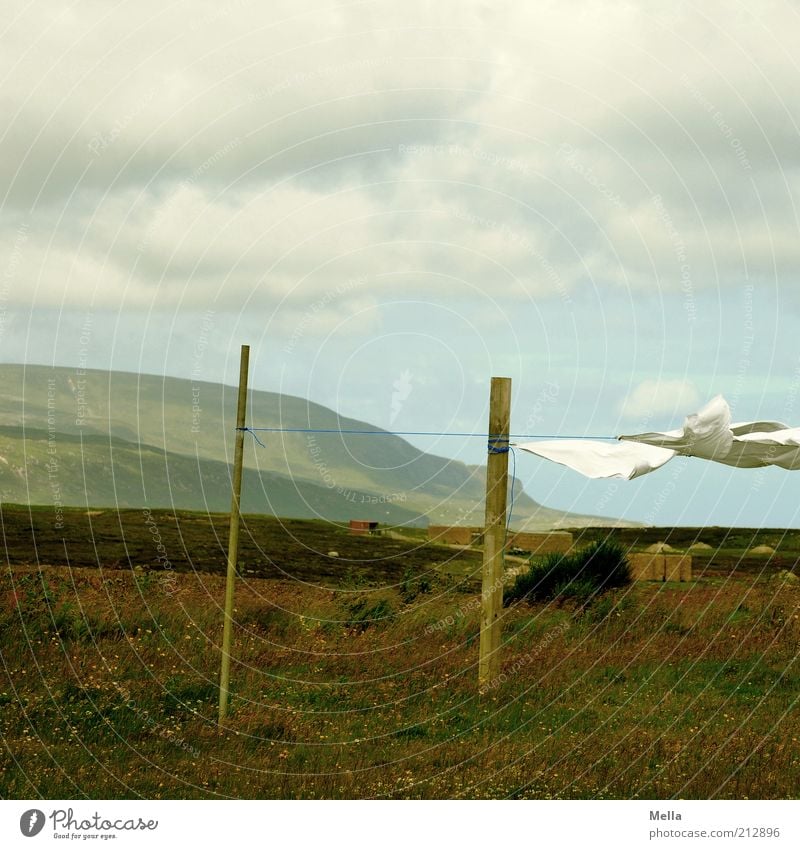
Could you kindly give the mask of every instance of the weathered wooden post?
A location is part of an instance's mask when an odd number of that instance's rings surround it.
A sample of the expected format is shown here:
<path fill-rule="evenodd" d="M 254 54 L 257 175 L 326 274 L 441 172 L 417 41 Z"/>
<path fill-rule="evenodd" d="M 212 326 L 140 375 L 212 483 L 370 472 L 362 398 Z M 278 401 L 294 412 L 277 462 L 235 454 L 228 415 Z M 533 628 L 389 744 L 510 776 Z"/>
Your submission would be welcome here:
<path fill-rule="evenodd" d="M 511 387 L 511 378 L 493 377 L 491 381 L 486 484 L 485 521 L 483 547 L 482 598 L 479 669 L 479 689 L 484 690 L 498 676 L 500 667 L 499 649 L 501 638 L 501 620 L 503 600 L 503 586 L 504 550 L 506 538 L 506 528 Z"/>
<path fill-rule="evenodd" d="M 243 459 L 248 381 L 249 355 L 249 345 L 242 345 L 241 349 L 236 430 L 229 535 L 225 600 L 219 702 L 219 725 L 223 722 L 227 713 L 229 690 L 230 666 L 230 654 L 232 638 L 234 591 L 238 554 L 241 490 L 243 470 Z"/>

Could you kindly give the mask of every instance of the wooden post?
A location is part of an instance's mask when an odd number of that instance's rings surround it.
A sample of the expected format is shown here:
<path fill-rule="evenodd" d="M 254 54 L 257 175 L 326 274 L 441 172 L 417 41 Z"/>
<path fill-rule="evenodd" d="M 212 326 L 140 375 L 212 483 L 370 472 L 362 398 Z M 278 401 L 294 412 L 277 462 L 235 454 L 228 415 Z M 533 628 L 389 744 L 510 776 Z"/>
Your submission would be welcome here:
<path fill-rule="evenodd" d="M 219 702 L 219 725 L 223 722 L 227 713 L 229 690 L 230 666 L 230 654 L 232 638 L 234 591 L 238 554 L 241 490 L 243 471 L 244 430 L 246 418 L 249 358 L 249 345 L 242 345 L 241 350 L 234 458 L 228 551 L 221 666 Z"/>
<path fill-rule="evenodd" d="M 482 597 L 479 669 L 479 686 L 482 691 L 498 676 L 500 667 L 499 651 L 501 636 L 501 617 L 503 601 L 503 559 L 506 536 L 508 469 L 508 454 L 510 423 L 511 378 L 492 377 L 491 384 L 489 419 L 489 438 L 487 464 L 484 541 L 483 548 Z"/>

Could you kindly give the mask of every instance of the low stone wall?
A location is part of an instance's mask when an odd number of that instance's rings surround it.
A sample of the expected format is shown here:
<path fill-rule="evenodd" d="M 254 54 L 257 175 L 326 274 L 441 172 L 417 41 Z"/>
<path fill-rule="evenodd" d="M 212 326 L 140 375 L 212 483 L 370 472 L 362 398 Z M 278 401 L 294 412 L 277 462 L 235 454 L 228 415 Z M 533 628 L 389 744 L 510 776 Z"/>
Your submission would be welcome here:
<path fill-rule="evenodd" d="M 431 541 L 448 544 L 470 546 L 473 541 L 473 534 L 482 530 L 481 528 L 476 528 L 464 526 L 428 526 L 428 537 Z"/>
<path fill-rule="evenodd" d="M 573 540 L 573 535 L 567 532 L 513 533 L 508 534 L 506 549 L 515 548 L 537 555 L 552 553 L 565 554 L 572 550 Z M 457 526 L 437 526 L 433 525 L 428 527 L 428 538 L 432 541 L 446 544 L 467 546 L 471 545 L 482 546 L 483 528 L 479 527 Z"/>
<path fill-rule="evenodd" d="M 573 534 L 566 532 L 521 533 L 510 533 L 507 548 L 516 548 L 530 552 L 534 555 L 540 555 L 553 553 L 566 554 L 571 551 L 573 544 Z"/>

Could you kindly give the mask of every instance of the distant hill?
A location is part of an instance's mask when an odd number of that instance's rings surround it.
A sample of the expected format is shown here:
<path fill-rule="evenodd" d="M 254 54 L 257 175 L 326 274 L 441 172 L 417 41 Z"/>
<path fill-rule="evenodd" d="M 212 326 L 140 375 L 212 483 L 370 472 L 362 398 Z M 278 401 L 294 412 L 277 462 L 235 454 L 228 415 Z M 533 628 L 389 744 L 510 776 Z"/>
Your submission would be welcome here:
<path fill-rule="evenodd" d="M 39 366 L 1 365 L 0 370 L 0 499 L 9 502 L 94 506 L 163 507 L 226 511 L 230 501 L 230 471 L 235 429 L 236 388 L 224 385 L 151 375 Z M 403 439 L 359 420 L 342 417 L 332 410 L 294 396 L 252 390 L 248 418 L 250 426 L 375 431 L 379 438 L 337 434 L 262 433 L 263 448 L 248 435 L 242 503 L 245 511 L 303 518 L 318 517 L 339 521 L 357 517 L 399 524 L 483 524 L 484 469 L 422 452 Z M 514 527 L 580 526 L 617 523 L 548 509 L 528 497 L 518 485 L 514 507 Z"/>

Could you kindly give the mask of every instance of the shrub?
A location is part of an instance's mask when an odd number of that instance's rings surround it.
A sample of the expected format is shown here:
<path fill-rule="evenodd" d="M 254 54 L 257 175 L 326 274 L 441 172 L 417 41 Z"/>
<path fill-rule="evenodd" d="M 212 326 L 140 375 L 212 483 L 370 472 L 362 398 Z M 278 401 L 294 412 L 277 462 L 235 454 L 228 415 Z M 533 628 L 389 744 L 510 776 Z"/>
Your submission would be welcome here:
<path fill-rule="evenodd" d="M 347 621 L 347 626 L 360 632 L 364 631 L 372 625 L 383 624 L 392 614 L 391 604 L 385 599 L 380 599 L 371 605 L 367 599 L 359 599 L 348 606 L 350 616 Z"/>
<path fill-rule="evenodd" d="M 528 570 L 518 575 L 514 583 L 505 593 L 505 603 L 510 604 L 516 601 L 548 601 L 558 598 L 572 598 L 587 603 L 605 591 L 628 584 L 631 580 L 629 565 L 623 547 L 611 541 L 599 541 L 580 551 L 565 555 L 549 553 L 536 561 L 532 560 Z"/>
<path fill-rule="evenodd" d="M 219 691 L 216 681 L 211 681 L 204 679 L 192 679 L 181 676 L 175 676 L 164 683 L 164 692 L 160 695 L 161 710 L 165 715 L 198 714 L 206 707 L 215 703 Z"/>
<path fill-rule="evenodd" d="M 421 577 L 415 581 L 413 579 L 413 574 L 411 569 L 406 569 L 403 575 L 402 581 L 400 585 L 400 592 L 403 602 L 407 604 L 412 602 L 419 594 L 426 594 L 430 592 L 432 588 L 432 581 L 426 576 Z"/>
<path fill-rule="evenodd" d="M 393 732 L 392 736 L 402 739 L 409 740 L 425 738 L 429 736 L 426 728 L 423 725 L 419 724 L 399 729 Z"/>
<path fill-rule="evenodd" d="M 289 612 L 277 607 L 271 606 L 246 609 L 236 618 L 238 624 L 249 630 L 268 634 L 280 638 L 286 637 L 292 627 L 296 622 L 298 617 Z"/>
<path fill-rule="evenodd" d="M 404 573 L 400 587 L 400 593 L 404 603 L 410 603 L 417 597 L 417 590 L 414 585 L 411 568 L 407 568 Z"/>
<path fill-rule="evenodd" d="M 52 626 L 56 635 L 64 642 L 71 641 L 92 644 L 101 639 L 122 639 L 126 633 L 123 623 L 94 612 L 83 610 L 66 600 L 52 610 Z"/>

